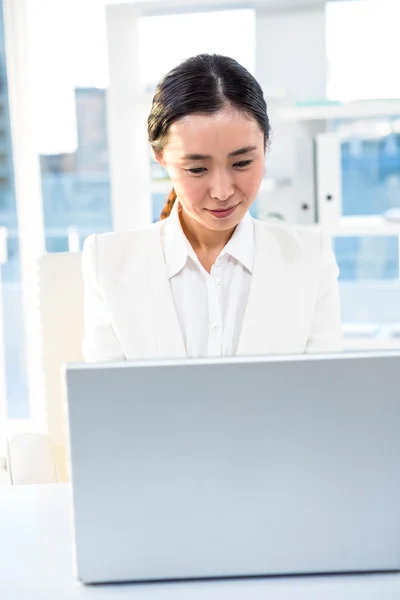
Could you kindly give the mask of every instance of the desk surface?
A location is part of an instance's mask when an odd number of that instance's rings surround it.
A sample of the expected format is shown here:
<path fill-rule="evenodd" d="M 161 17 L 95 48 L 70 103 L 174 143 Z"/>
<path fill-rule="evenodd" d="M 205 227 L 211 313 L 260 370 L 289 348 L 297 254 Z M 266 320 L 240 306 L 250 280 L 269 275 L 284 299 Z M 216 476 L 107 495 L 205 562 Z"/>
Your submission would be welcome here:
<path fill-rule="evenodd" d="M 352 600 L 400 600 L 400 575 L 379 575 L 273 578 L 190 582 L 95 586 L 86 587 L 77 582 L 74 576 L 71 519 L 71 491 L 68 485 L 56 484 L 52 485 L 12 487 L 0 487 L 0 597 L 9 600 L 50 600 L 89 599 L 110 600 L 126 598 L 134 600 L 235 600 Z"/>

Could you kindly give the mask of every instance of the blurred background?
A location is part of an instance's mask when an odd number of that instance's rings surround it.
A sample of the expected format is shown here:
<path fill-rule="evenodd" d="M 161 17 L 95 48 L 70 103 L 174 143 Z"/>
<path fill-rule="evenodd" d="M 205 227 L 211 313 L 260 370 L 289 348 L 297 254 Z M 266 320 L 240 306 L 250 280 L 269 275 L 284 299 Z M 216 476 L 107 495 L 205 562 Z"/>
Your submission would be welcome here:
<path fill-rule="evenodd" d="M 155 87 L 162 75 L 185 58 L 201 52 L 220 53 L 234 57 L 259 79 L 267 100 L 273 133 L 265 167 L 265 176 L 252 214 L 258 218 L 322 228 L 331 234 L 339 266 L 343 321 L 348 349 L 400 347 L 400 79 L 398 75 L 398 24 L 400 20 L 400 0 L 204 0 L 154 0 L 119 3 L 102 0 L 0 0 L 0 267 L 1 271 L 0 386 L 4 417 L 14 423 L 27 423 L 43 406 L 43 345 L 37 313 L 40 294 L 36 260 L 44 253 L 79 252 L 87 234 L 140 226 L 157 219 L 171 186 L 164 171 L 152 160 L 146 138 L 146 121 Z"/>

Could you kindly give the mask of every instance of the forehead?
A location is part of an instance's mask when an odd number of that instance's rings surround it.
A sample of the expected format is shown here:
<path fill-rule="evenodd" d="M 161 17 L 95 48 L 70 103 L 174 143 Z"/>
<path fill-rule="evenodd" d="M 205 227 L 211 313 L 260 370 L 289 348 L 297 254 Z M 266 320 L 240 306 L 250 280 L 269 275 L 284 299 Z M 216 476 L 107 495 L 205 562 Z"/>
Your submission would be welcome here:
<path fill-rule="evenodd" d="M 229 153 L 243 147 L 252 146 L 263 147 L 264 141 L 264 136 L 257 122 L 246 115 L 231 109 L 227 109 L 211 115 L 197 114 L 187 115 L 171 125 L 168 143 L 165 149 L 175 153 L 193 153 L 206 154 L 211 156 L 219 152 Z"/>

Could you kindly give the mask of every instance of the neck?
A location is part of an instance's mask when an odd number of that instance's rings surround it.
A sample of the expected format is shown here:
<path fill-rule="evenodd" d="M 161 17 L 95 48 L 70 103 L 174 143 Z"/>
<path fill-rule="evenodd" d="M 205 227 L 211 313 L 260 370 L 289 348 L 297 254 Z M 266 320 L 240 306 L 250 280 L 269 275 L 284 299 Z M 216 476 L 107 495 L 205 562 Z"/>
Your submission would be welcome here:
<path fill-rule="evenodd" d="M 227 243 L 232 236 L 235 229 L 220 232 L 208 229 L 187 216 L 181 208 L 179 214 L 180 220 L 184 233 L 203 267 L 210 273 L 212 266 Z"/>
<path fill-rule="evenodd" d="M 179 215 L 182 228 L 188 240 L 195 252 L 199 251 L 204 254 L 205 253 L 214 254 L 215 252 L 220 253 L 234 233 L 235 228 L 225 231 L 214 231 L 206 228 L 186 215 L 180 207 Z"/>

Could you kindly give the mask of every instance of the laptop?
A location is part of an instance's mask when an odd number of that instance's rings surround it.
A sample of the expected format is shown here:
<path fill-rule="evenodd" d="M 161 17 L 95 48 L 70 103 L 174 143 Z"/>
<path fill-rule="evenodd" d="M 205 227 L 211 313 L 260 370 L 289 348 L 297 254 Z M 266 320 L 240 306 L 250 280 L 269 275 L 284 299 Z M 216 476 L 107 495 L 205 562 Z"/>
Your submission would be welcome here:
<path fill-rule="evenodd" d="M 66 369 L 77 570 L 78 579 L 87 583 L 378 571 L 397 571 L 400 566 L 400 352 L 372 352 L 308 356 L 68 365 Z"/>

